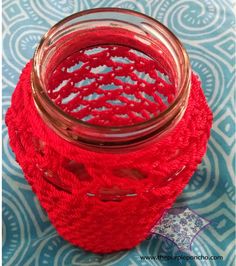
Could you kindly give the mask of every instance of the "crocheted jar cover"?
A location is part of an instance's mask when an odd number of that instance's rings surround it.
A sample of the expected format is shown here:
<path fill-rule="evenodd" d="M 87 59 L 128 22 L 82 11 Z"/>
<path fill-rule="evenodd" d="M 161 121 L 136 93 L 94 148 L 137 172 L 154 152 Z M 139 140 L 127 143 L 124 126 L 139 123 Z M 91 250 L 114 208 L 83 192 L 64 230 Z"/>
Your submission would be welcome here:
<path fill-rule="evenodd" d="M 192 82 L 188 105 L 183 117 L 174 129 L 163 137 L 137 150 L 123 153 L 100 153 L 83 149 L 77 145 L 68 142 L 59 136 L 47 126 L 39 115 L 34 104 L 31 91 L 30 76 L 33 62 L 29 62 L 24 69 L 12 97 L 12 103 L 6 115 L 6 122 L 9 130 L 10 144 L 24 172 L 25 176 L 59 234 L 66 240 L 87 250 L 99 253 L 106 253 L 134 247 L 148 236 L 151 229 L 161 217 L 166 209 L 170 208 L 189 180 L 205 153 L 212 122 L 212 114 L 206 102 L 198 77 L 192 73 Z M 76 70 L 72 69 L 75 61 L 88 62 L 94 68 L 100 65 L 105 56 L 102 52 L 99 57 L 87 56 L 84 52 L 76 55 L 76 60 L 72 58 L 66 59 L 64 63 L 55 70 L 50 80 L 48 94 L 57 105 L 66 112 L 81 119 L 91 114 L 89 122 L 94 124 L 119 125 L 134 124 L 148 119 L 167 107 L 163 99 L 152 92 L 160 82 L 159 90 L 167 99 L 167 103 L 173 101 L 174 88 L 162 79 L 158 78 L 153 70 L 155 66 L 153 61 L 133 55 L 132 62 L 127 65 L 119 62 L 106 61 L 106 66 L 112 67 L 116 66 L 115 75 L 123 75 L 131 70 L 134 65 L 139 72 L 148 70 L 149 76 L 156 81 L 152 84 L 143 80 L 136 74 L 131 74 L 132 79 L 137 81 L 136 85 L 128 84 L 121 80 L 116 80 L 115 86 L 124 85 L 112 92 L 101 90 L 99 84 L 87 84 L 78 96 L 67 103 L 63 101 L 68 95 L 68 90 L 78 93 L 78 88 L 72 85 L 81 81 L 81 76 L 93 79 L 96 72 L 89 72 L 86 64 Z M 129 103 L 134 99 L 126 97 L 133 92 L 134 96 L 141 100 L 133 101 L 131 106 L 115 105 L 104 100 L 118 100 L 124 103 Z M 138 87 L 142 87 L 145 93 L 152 96 L 153 101 L 133 91 Z M 104 73 L 103 84 L 107 84 L 114 79 L 113 73 Z M 73 82 L 60 86 L 63 80 L 68 80 L 71 71 L 76 71 Z M 130 53 L 121 49 L 116 49 L 116 56 L 125 54 L 130 57 Z M 95 92 L 104 96 L 91 99 L 85 98 Z M 101 110 L 97 107 L 105 104 L 105 108 Z M 106 108 L 112 108 L 112 112 L 107 111 Z M 125 112 L 130 115 L 121 116 Z M 142 115 L 135 115 L 138 111 Z M 108 48 L 112 54 L 112 48 Z M 121 95 L 124 91 L 127 95 Z M 81 109 L 80 105 L 86 107 Z M 68 70 L 64 71 L 63 66 Z"/>

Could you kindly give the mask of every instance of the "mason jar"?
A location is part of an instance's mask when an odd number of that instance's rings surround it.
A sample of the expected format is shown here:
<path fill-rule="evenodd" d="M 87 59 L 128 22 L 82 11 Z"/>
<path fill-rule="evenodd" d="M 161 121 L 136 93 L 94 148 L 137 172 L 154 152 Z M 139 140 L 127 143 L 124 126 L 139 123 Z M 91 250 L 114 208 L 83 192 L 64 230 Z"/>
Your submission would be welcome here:
<path fill-rule="evenodd" d="M 12 103 L 6 118 L 10 139 L 10 144 L 24 172 L 25 176 L 59 234 L 65 239 L 75 245 L 94 252 L 103 253 L 133 248 L 148 236 L 152 228 L 159 220 L 165 211 L 172 206 L 177 196 L 182 192 L 205 152 L 212 118 L 201 89 L 198 77 L 192 73 L 188 56 L 182 44 L 165 26 L 150 17 L 134 11 L 115 8 L 99 8 L 76 13 L 62 20 L 51 28 L 42 38 L 33 57 L 24 69 L 12 98 Z"/>

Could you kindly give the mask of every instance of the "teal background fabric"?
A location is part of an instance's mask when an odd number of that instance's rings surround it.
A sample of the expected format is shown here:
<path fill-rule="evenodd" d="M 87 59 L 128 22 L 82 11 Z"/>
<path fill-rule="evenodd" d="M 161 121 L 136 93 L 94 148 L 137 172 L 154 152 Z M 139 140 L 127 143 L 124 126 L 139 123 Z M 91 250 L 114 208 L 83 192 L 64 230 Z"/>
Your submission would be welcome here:
<path fill-rule="evenodd" d="M 192 240 L 191 249 L 181 250 L 176 244 L 159 234 L 155 234 L 130 251 L 120 252 L 107 255 L 96 255 L 71 245 L 59 237 L 25 179 L 19 166 L 9 146 L 7 129 L 3 120 L 3 265 L 56 265 L 127 265 L 131 266 L 140 265 L 225 265 L 230 266 L 235 263 L 235 186 L 234 182 L 235 170 L 235 114 L 234 97 L 235 75 L 235 17 L 233 13 L 233 2 L 229 0 L 126 0 L 22 0 L 3 0 L 3 119 L 10 102 L 11 97 L 22 69 L 27 61 L 31 58 L 36 47 L 42 35 L 54 24 L 64 17 L 81 10 L 106 6 L 128 8 L 144 13 L 157 19 L 170 28 L 184 44 L 190 56 L 193 70 L 200 76 L 205 94 L 214 115 L 214 121 L 207 152 L 191 181 L 175 204 L 177 208 L 186 206 L 203 218 L 211 222 Z M 140 256 L 153 256 L 162 255 L 184 255 L 223 256 L 223 260 L 145 260 L 141 260 Z"/>

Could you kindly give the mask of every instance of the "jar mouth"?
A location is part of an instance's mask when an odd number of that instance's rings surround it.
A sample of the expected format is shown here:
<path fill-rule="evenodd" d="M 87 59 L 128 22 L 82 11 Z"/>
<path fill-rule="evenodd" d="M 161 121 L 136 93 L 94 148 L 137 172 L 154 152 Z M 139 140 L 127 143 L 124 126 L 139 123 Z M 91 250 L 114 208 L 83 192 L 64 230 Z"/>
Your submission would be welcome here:
<path fill-rule="evenodd" d="M 128 145 L 133 146 L 140 143 L 146 142 L 149 138 L 153 138 L 162 135 L 174 127 L 183 115 L 187 106 L 188 98 L 190 90 L 191 74 L 190 64 L 188 55 L 184 47 L 175 35 L 165 26 L 151 17 L 138 12 L 126 9 L 116 8 L 97 8 L 79 12 L 65 18 L 57 23 L 43 36 L 33 56 L 33 65 L 31 75 L 31 82 L 34 102 L 39 113 L 46 123 L 61 136 L 69 141 L 74 142 L 83 146 L 99 147 L 103 146 L 109 148 L 126 146 Z M 48 95 L 42 83 L 42 66 L 44 63 L 42 59 L 45 47 L 51 45 L 52 39 L 58 38 L 63 35 L 63 31 L 82 22 L 86 17 L 91 15 L 90 19 L 94 19 L 93 15 L 98 15 L 106 20 L 111 19 L 106 17 L 107 14 L 116 16 L 118 14 L 123 15 L 135 20 L 138 19 L 137 25 L 142 21 L 142 29 L 154 38 L 157 31 L 161 34 L 157 37 L 163 38 L 168 49 L 172 50 L 176 60 L 178 67 L 176 71 L 180 82 L 176 97 L 165 110 L 159 113 L 157 117 L 153 117 L 143 122 L 127 125 L 110 126 L 93 124 L 74 117 L 64 111 L 55 104 Z M 74 20 L 74 24 L 68 24 Z M 83 20 L 76 21 L 78 18 Z M 133 24 L 131 19 L 130 24 Z"/>

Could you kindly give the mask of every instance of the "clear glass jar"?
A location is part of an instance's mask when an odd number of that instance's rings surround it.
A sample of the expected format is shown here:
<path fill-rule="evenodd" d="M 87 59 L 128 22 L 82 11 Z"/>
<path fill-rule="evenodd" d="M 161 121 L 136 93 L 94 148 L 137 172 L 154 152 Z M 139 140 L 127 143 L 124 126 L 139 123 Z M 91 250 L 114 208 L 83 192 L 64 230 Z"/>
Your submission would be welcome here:
<path fill-rule="evenodd" d="M 192 173 L 192 168 L 187 169 L 185 160 L 181 160 L 176 164 L 171 165 L 171 161 L 179 156 L 180 151 L 169 143 L 167 148 L 158 144 L 177 126 L 184 114 L 188 104 L 191 82 L 191 72 L 188 55 L 179 40 L 163 25 L 150 17 L 130 10 L 113 8 L 102 8 L 79 12 L 62 20 L 50 29 L 42 39 L 34 55 L 31 73 L 31 84 L 36 115 L 30 121 L 31 135 L 22 135 L 19 145 L 26 142 L 27 146 L 23 151 L 20 159 L 27 176 L 34 175 L 30 182 L 54 225 L 62 236 L 74 244 L 96 252 L 104 253 L 134 247 L 149 234 L 151 228 L 164 212 L 166 208 L 170 207 Z M 27 148 L 34 160 L 28 160 Z M 35 129 L 35 120 L 42 126 Z M 50 134 L 48 126 L 55 132 Z M 177 185 L 179 177 L 182 185 Z"/>
<path fill-rule="evenodd" d="M 187 105 L 190 88 L 190 76 L 191 72 L 188 55 L 180 42 L 165 26 L 148 16 L 129 10 L 113 8 L 98 8 L 77 13 L 64 19 L 51 28 L 42 39 L 35 53 L 33 60 L 33 67 L 31 77 L 34 101 L 40 114 L 46 123 L 58 134 L 67 140 L 84 148 L 95 150 L 101 152 L 125 152 L 131 149 L 139 149 L 141 145 L 166 134 L 176 125 L 183 115 Z M 136 123 L 121 125 L 95 125 L 87 121 L 72 116 L 57 106 L 52 100 L 48 94 L 49 79 L 59 64 L 64 60 L 75 53 L 84 49 L 89 49 L 104 46 L 120 46 L 129 48 L 142 53 L 142 57 L 148 56 L 149 60 L 158 61 L 171 82 L 175 90 L 175 95 L 165 110 L 161 111 L 158 115 L 151 115 L 150 119 L 146 119 L 140 123 Z M 70 73 L 72 77 L 75 72 Z"/>

